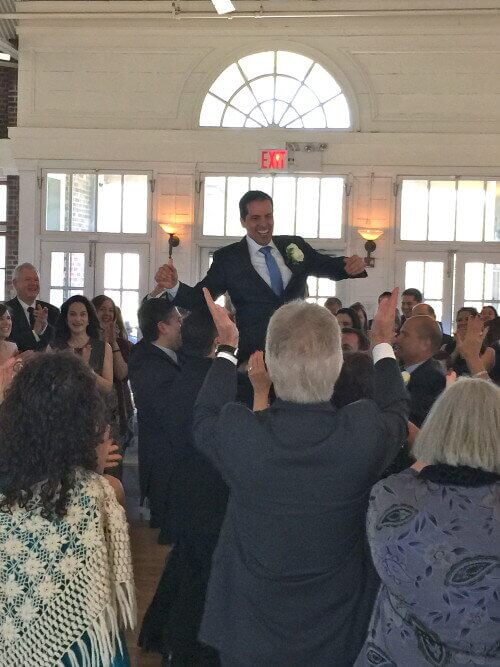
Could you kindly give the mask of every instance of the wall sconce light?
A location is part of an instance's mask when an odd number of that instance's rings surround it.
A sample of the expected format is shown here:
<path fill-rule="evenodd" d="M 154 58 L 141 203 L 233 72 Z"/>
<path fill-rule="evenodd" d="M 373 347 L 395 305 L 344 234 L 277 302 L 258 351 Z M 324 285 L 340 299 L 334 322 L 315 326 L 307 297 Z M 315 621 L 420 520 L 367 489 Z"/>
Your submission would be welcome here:
<path fill-rule="evenodd" d="M 358 228 L 358 234 L 366 241 L 364 247 L 367 253 L 365 260 L 365 265 L 370 268 L 373 268 L 375 265 L 375 258 L 371 255 L 376 249 L 376 245 L 375 241 L 380 238 L 383 233 L 383 230 L 377 229 L 362 228 Z"/>
<path fill-rule="evenodd" d="M 173 258 L 172 257 L 173 248 L 180 246 L 180 241 L 179 236 L 176 235 L 174 229 L 170 224 L 166 223 L 159 223 L 159 225 L 164 232 L 169 235 L 168 243 L 169 249 L 169 259 Z"/>

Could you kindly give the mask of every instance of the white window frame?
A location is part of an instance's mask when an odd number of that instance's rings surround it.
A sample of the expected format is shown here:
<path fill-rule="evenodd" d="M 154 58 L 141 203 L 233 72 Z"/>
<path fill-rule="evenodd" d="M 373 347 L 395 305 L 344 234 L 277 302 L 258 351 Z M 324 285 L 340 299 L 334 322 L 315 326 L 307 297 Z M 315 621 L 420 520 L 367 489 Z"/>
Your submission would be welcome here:
<path fill-rule="evenodd" d="M 82 168 L 67 168 L 53 167 L 51 168 L 43 168 L 41 172 L 40 221 L 39 236 L 46 240 L 65 240 L 89 238 L 101 241 L 109 239 L 125 243 L 143 241 L 151 241 L 153 237 L 153 224 L 152 220 L 153 204 L 153 191 L 152 184 L 154 180 L 153 172 L 149 170 L 138 169 Z M 47 174 L 89 174 L 97 176 L 102 174 L 121 175 L 144 175 L 148 177 L 147 222 L 146 231 L 142 233 L 136 232 L 132 233 L 120 232 L 105 232 L 94 230 L 89 231 L 67 230 L 58 231 L 46 229 L 47 180 Z M 94 206 L 94 216 L 97 223 L 97 197 Z"/>

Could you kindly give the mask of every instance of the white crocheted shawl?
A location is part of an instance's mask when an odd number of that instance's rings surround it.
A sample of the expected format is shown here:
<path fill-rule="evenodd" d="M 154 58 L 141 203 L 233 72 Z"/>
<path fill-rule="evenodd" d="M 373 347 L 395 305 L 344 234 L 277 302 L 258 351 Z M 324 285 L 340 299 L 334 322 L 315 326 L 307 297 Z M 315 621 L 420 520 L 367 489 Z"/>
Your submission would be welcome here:
<path fill-rule="evenodd" d="M 102 665 L 108 667 L 114 658 L 118 646 L 121 651 L 120 624 L 134 626 L 136 613 L 135 593 L 127 522 L 123 508 L 119 505 L 112 487 L 102 476 L 82 470 L 77 472 L 77 479 L 65 517 L 59 521 L 42 519 L 36 496 L 28 508 L 14 508 L 12 513 L 0 512 L 0 666 L 5 667 L 44 667 L 61 665 L 65 654 L 71 665 L 87 667 Z"/>

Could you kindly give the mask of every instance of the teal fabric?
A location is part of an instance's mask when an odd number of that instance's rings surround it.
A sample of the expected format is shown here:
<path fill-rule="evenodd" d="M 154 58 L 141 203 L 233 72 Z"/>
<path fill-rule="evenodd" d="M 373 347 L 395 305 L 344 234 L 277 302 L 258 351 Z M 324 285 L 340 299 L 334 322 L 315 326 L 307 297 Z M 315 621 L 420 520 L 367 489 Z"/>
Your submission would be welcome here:
<path fill-rule="evenodd" d="M 113 667 L 131 667 L 131 664 L 126 644 L 124 633 L 122 633 L 121 638 L 123 653 L 120 650 L 119 646 L 117 646 L 116 655 L 110 666 Z M 77 657 L 78 663 L 80 665 L 84 663 L 78 646 L 74 646 L 74 652 Z M 66 667 L 71 667 L 71 662 L 69 656 L 65 655 L 62 659 L 62 664 Z M 90 646 L 90 641 L 87 634 L 85 634 L 82 639 L 89 648 Z M 102 661 L 97 665 L 92 665 L 92 667 L 102 667 Z"/>

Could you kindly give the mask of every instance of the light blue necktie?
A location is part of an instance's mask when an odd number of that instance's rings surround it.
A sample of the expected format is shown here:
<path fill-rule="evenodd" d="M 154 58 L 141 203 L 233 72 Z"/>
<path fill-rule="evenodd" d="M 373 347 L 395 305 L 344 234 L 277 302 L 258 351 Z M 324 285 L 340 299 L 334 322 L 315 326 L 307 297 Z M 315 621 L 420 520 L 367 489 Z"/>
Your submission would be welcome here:
<path fill-rule="evenodd" d="M 263 246 L 259 250 L 265 257 L 266 264 L 270 278 L 272 289 L 279 298 L 282 297 L 284 289 L 282 275 L 276 260 L 273 256 L 271 250 L 272 250 L 270 246 Z"/>

